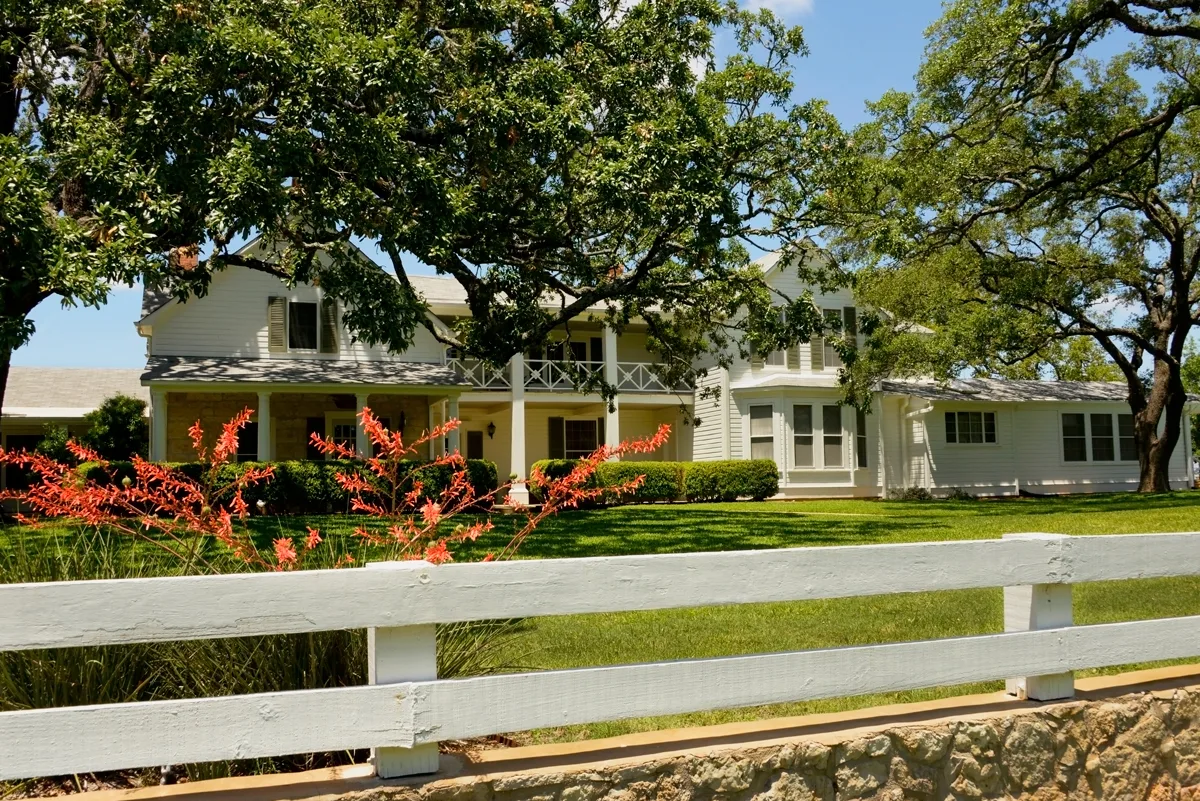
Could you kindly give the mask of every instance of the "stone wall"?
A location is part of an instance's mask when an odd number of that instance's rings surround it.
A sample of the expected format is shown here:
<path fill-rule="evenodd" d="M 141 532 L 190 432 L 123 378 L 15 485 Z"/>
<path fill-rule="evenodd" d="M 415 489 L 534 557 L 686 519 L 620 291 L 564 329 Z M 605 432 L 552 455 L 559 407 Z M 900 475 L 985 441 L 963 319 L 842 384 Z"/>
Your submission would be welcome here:
<path fill-rule="evenodd" d="M 1195 688 L 1062 704 L 1001 714 L 975 715 L 959 721 L 911 725 L 850 736 L 772 741 L 755 746 L 713 748 L 703 752 L 508 774 L 493 773 L 436 780 L 420 785 L 388 785 L 346 793 L 343 797 L 391 799 L 398 801 L 794 801 L 1014 799 L 1041 801 L 1200 801 L 1200 692 Z"/>

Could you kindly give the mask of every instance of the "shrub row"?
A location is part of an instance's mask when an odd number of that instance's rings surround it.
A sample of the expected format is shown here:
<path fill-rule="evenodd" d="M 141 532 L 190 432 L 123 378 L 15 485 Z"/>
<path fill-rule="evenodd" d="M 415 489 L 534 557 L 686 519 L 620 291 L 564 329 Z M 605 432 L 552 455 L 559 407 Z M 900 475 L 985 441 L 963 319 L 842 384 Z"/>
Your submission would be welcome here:
<path fill-rule="evenodd" d="M 345 461 L 278 461 L 273 463 L 275 470 L 272 480 L 248 488 L 245 494 L 246 500 L 253 505 L 262 500 L 271 512 L 281 514 L 322 514 L 349 510 L 349 498 L 337 482 L 336 475 L 349 470 L 362 469 L 357 463 Z M 481 497 L 496 490 L 499 485 L 496 463 L 485 460 L 467 460 L 467 473 L 476 495 Z M 135 473 L 131 461 L 109 462 L 108 470 L 95 463 L 83 463 L 78 469 L 81 476 L 101 483 L 120 480 Z M 424 468 L 421 477 L 425 497 L 435 497 L 450 483 L 453 471 L 448 465 Z M 261 463 L 247 462 L 223 466 L 217 480 L 223 484 L 232 480 L 242 471 Z M 169 465 L 192 478 L 199 480 L 207 466 L 200 463 L 190 462 Z M 427 463 L 414 460 L 403 463 L 406 470 L 411 471 Z"/>
<path fill-rule="evenodd" d="M 759 501 L 778 493 L 778 468 L 773 460 L 730 460 L 726 461 L 698 462 L 621 461 L 601 463 L 590 481 L 590 487 L 611 487 L 626 483 L 641 475 L 646 477 L 636 492 L 623 495 L 620 500 L 606 495 L 604 502 L 634 503 L 677 500 L 700 501 L 731 501 L 744 496 Z M 549 480 L 566 476 L 577 463 L 573 460 L 555 459 L 535 463 Z M 534 498 L 539 499 L 538 487 L 530 486 Z"/>

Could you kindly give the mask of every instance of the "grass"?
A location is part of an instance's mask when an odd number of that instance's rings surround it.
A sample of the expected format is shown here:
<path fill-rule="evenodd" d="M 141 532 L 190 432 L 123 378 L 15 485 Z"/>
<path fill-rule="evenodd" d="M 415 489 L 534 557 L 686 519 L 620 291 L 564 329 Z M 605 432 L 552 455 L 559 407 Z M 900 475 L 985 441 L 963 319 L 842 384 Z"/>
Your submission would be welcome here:
<path fill-rule="evenodd" d="M 924 502 L 832 501 L 636 506 L 566 513 L 547 522 L 522 546 L 522 559 L 989 538 L 1015 532 L 1102 534 L 1200 530 L 1200 492 L 1158 496 L 1113 495 L 993 502 Z M 503 644 L 502 661 L 540 670 L 756 653 L 980 634 L 1002 631 L 1002 590 L 991 589 L 783 603 L 530 619 L 522 624 L 522 636 Z M 518 735 L 521 741 L 534 742 L 607 736 L 636 731 L 835 710 L 999 689 L 999 682 L 901 693 L 578 726 Z M 1081 624 L 1200 614 L 1200 577 L 1101 583 L 1075 587 L 1076 621 Z M 349 536 L 355 520 L 343 517 L 256 519 L 256 534 L 265 541 L 282 533 L 302 535 L 308 525 L 319 525 L 329 540 Z M 498 531 L 458 554 L 459 559 L 474 559 L 501 546 L 515 519 L 497 517 Z M 0 548 L 13 547 L 13 540 L 0 529 Z"/>

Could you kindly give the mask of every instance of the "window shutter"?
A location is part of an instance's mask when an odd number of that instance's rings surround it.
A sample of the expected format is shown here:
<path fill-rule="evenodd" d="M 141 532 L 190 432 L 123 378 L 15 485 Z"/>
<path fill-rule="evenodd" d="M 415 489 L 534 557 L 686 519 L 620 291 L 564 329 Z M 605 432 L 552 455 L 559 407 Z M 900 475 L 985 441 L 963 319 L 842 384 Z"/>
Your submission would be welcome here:
<path fill-rule="evenodd" d="M 268 300 L 268 352 L 273 353 L 283 353 L 287 352 L 286 333 L 286 315 L 287 299 L 282 297 L 270 296 Z"/>
<path fill-rule="evenodd" d="M 762 355 L 759 354 L 755 348 L 751 347 L 750 359 L 751 369 L 754 370 L 759 370 L 765 368 L 765 360 Z"/>
<path fill-rule="evenodd" d="M 336 299 L 329 297 L 324 297 L 321 306 L 320 333 L 320 353 L 339 353 L 337 304 Z"/>
<path fill-rule="evenodd" d="M 605 418 L 600 416 L 597 420 L 597 447 L 606 444 L 605 431 Z"/>
<path fill-rule="evenodd" d="M 564 418 L 560 417 L 551 417 L 549 420 L 549 458 L 554 459 L 561 459 L 565 458 L 565 435 Z"/>
<path fill-rule="evenodd" d="M 796 347 L 788 348 L 787 351 L 787 368 L 790 370 L 800 370 L 800 349 L 798 345 Z"/>
<path fill-rule="evenodd" d="M 824 369 L 824 339 L 819 337 L 814 337 L 810 342 L 810 348 L 811 368 L 812 372 L 822 372 Z"/>

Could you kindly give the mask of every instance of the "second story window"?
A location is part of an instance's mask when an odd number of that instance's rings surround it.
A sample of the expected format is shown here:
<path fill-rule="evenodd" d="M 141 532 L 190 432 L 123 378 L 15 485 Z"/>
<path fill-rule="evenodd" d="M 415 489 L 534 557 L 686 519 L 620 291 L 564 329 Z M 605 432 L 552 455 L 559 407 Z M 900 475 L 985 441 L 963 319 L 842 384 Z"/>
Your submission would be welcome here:
<path fill-rule="evenodd" d="M 339 351 L 338 321 L 336 301 L 330 297 L 322 298 L 320 302 L 292 300 L 281 297 L 269 297 L 268 302 L 268 349 L 270 353 L 305 352 L 334 353 Z"/>
<path fill-rule="evenodd" d="M 317 303 L 288 301 L 288 344 L 289 350 L 316 350 L 318 337 L 317 328 Z"/>

